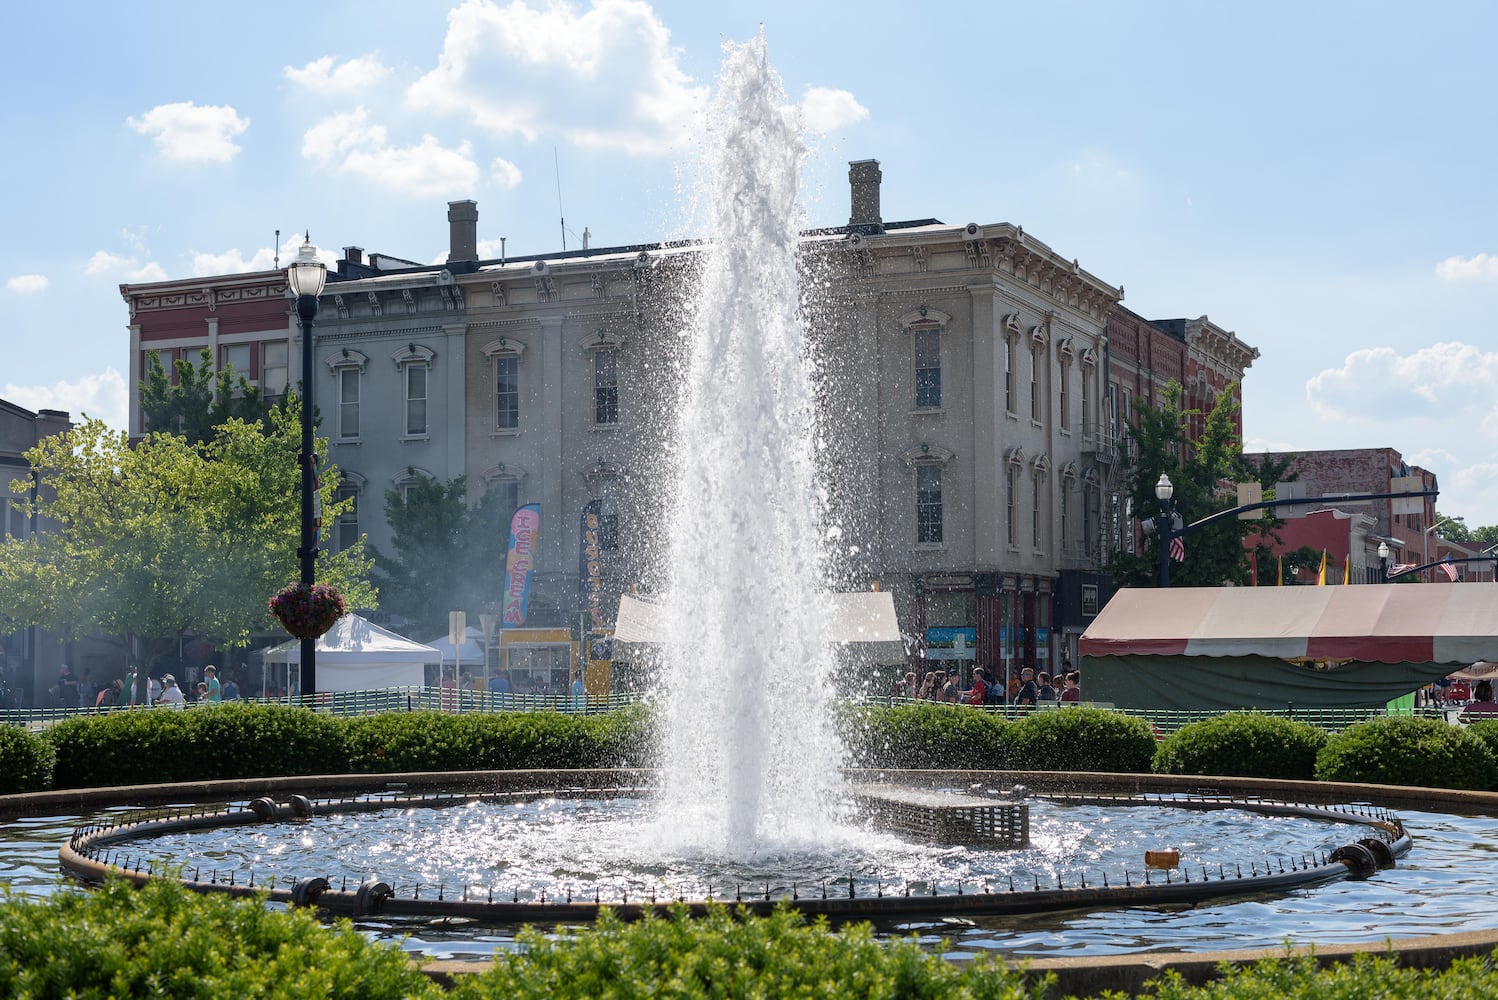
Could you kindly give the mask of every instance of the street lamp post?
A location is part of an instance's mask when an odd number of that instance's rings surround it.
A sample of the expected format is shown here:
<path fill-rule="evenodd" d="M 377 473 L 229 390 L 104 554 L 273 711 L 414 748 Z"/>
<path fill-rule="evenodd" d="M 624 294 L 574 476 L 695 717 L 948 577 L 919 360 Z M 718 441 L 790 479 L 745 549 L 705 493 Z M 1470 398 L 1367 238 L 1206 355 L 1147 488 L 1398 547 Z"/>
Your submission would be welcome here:
<path fill-rule="evenodd" d="M 1380 582 L 1386 584 L 1389 582 L 1389 568 L 1392 551 L 1387 541 L 1380 541 L 1377 551 L 1380 562 Z"/>
<path fill-rule="evenodd" d="M 297 552 L 300 563 L 300 583 L 309 586 L 315 583 L 315 566 L 318 549 L 316 509 L 318 505 L 313 426 L 313 357 L 312 332 L 326 275 L 326 266 L 317 258 L 317 249 L 306 235 L 295 259 L 287 268 L 287 281 L 296 300 L 296 310 L 300 321 L 302 372 L 301 427 L 301 544 Z M 315 637 L 302 637 L 301 642 L 301 690 L 304 698 L 316 694 Z"/>
<path fill-rule="evenodd" d="M 1432 525 L 1426 528 L 1423 533 L 1422 563 L 1429 563 L 1429 543 L 1431 534 L 1446 524 L 1455 521 L 1461 521 L 1465 519 L 1461 516 L 1444 518 Z M 1422 574 L 1423 581 L 1426 574 Z"/>
<path fill-rule="evenodd" d="M 1174 512 L 1172 502 L 1174 487 L 1168 476 L 1163 471 L 1153 490 L 1161 506 L 1157 522 L 1157 537 L 1159 549 L 1159 587 L 1170 588 L 1169 551 L 1173 527 Z"/>

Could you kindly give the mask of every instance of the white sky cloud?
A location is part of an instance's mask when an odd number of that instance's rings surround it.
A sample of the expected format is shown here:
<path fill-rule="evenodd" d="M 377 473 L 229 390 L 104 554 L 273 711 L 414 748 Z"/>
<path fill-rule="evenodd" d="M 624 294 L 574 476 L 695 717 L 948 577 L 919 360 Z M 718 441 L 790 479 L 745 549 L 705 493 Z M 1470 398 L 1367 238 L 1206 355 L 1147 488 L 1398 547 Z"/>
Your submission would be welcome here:
<path fill-rule="evenodd" d="M 455 148 L 445 147 L 431 134 L 424 135 L 418 145 L 404 147 L 390 144 L 385 127 L 369 123 L 367 111 L 361 106 L 352 112 L 330 116 L 317 123 L 304 134 L 302 152 L 304 157 L 327 165 L 338 172 L 360 176 L 385 187 L 415 196 L 464 196 L 471 193 L 479 182 L 480 170 L 474 158 L 471 143 L 465 142 Z"/>
<path fill-rule="evenodd" d="M 332 94 L 354 93 L 373 86 L 389 75 L 390 71 L 380 60 L 377 55 L 366 55 L 338 63 L 334 57 L 326 56 L 312 61 L 300 68 L 286 66 L 283 71 L 286 78 L 299 86 L 318 92 Z"/>
<path fill-rule="evenodd" d="M 269 270 L 273 268 L 275 260 L 274 251 L 269 248 L 259 248 L 247 260 L 237 248 L 220 253 L 196 252 L 192 254 L 194 276 L 202 276 L 230 274 Z"/>
<path fill-rule="evenodd" d="M 1470 257 L 1451 256 L 1436 264 L 1436 274 L 1442 279 L 1448 281 L 1461 281 L 1474 280 L 1487 281 L 1498 280 L 1498 256 L 1493 256 L 1486 253 L 1480 253 Z"/>
<path fill-rule="evenodd" d="M 852 93 L 846 90 L 817 87 L 809 87 L 802 98 L 803 121 L 807 128 L 816 132 L 829 132 L 842 127 L 866 120 L 869 116 L 869 111 L 857 101 Z"/>
<path fill-rule="evenodd" d="M 230 106 L 198 106 L 189 101 L 156 106 L 139 118 L 128 117 L 126 123 L 140 133 L 152 138 L 163 157 L 173 161 L 187 163 L 228 163 L 242 150 L 233 140 L 248 129 L 250 122 Z"/>
<path fill-rule="evenodd" d="M 152 260 L 142 263 L 136 258 L 126 257 L 100 250 L 95 253 L 85 265 L 84 271 L 87 276 L 112 276 L 121 277 L 130 282 L 145 282 L 166 280 L 167 274 L 161 266 Z"/>
<path fill-rule="evenodd" d="M 16 294 L 35 294 L 43 291 L 49 286 L 49 281 L 46 276 L 34 273 L 14 276 L 7 280 L 6 285 L 7 290 Z"/>
<path fill-rule="evenodd" d="M 1460 414 L 1487 421 L 1486 431 L 1498 434 L 1498 411 L 1494 411 L 1494 400 L 1498 398 L 1498 354 L 1459 342 L 1443 342 L 1423 347 L 1407 355 L 1388 347 L 1364 349 L 1349 354 L 1341 368 L 1324 370 L 1306 382 L 1307 398 L 1314 413 L 1324 419 L 1392 420 L 1413 417 L 1448 418 Z"/>
<path fill-rule="evenodd" d="M 111 367 L 101 373 L 85 375 L 75 382 L 60 381 L 48 386 L 27 386 L 7 384 L 0 388 L 0 396 L 30 410 L 51 409 L 67 411 L 76 422 L 84 415 L 102 420 L 117 431 L 126 429 L 128 421 L 128 402 L 125 380 L 117 370 Z"/>
<path fill-rule="evenodd" d="M 447 37 L 437 65 L 408 88 L 406 101 L 413 109 L 461 115 L 496 135 L 534 141 L 545 127 L 553 127 L 579 144 L 643 155 L 659 154 L 687 143 L 696 114 L 704 106 L 707 89 L 697 85 L 680 69 L 669 31 L 649 5 L 635 0 L 598 0 L 583 12 L 563 3 L 535 9 L 522 0 L 501 6 L 491 0 L 469 0 L 449 13 Z"/>
<path fill-rule="evenodd" d="M 511 189 L 517 187 L 522 179 L 521 171 L 516 165 L 502 158 L 495 158 L 492 162 L 490 168 L 490 178 L 493 185 L 502 189 Z"/>

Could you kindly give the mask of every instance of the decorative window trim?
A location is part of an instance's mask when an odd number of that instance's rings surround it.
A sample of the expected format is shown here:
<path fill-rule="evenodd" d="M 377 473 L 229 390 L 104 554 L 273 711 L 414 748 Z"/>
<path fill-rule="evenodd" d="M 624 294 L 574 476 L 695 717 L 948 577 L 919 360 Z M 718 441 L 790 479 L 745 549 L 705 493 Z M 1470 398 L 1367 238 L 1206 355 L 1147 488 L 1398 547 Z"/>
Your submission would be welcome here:
<path fill-rule="evenodd" d="M 500 337 L 483 346 L 480 350 L 484 357 L 491 360 L 500 356 L 513 356 L 522 357 L 527 349 L 527 345 L 523 342 L 512 338 Z"/>
<path fill-rule="evenodd" d="M 925 324 L 938 324 L 944 328 L 951 325 L 952 317 L 941 310 L 925 306 L 908 312 L 899 318 L 898 322 L 904 328 Z"/>
<path fill-rule="evenodd" d="M 1058 360 L 1068 361 L 1073 360 L 1077 357 L 1077 352 L 1074 346 L 1074 338 L 1071 336 L 1065 336 L 1057 339 L 1055 347 Z"/>
<path fill-rule="evenodd" d="M 369 361 L 368 356 L 358 351 L 347 348 L 343 348 L 339 351 L 323 359 L 325 364 L 333 372 L 348 368 L 356 368 L 362 374 L 365 370 Z"/>
<path fill-rule="evenodd" d="M 955 457 L 955 452 L 937 445 L 931 445 L 925 442 L 902 453 L 900 457 L 903 463 L 912 470 L 918 465 L 927 464 L 933 464 L 948 465 Z"/>
<path fill-rule="evenodd" d="M 908 346 L 913 384 L 913 397 L 912 413 L 927 413 L 941 409 L 941 378 L 943 370 L 943 342 L 946 338 L 949 317 L 940 311 L 923 308 L 902 318 L 902 325 L 909 342 Z M 916 349 L 918 335 L 934 333 L 936 337 L 936 380 L 935 393 L 937 400 L 936 404 L 922 405 L 919 400 L 922 389 L 919 373 L 924 370 L 920 367 Z"/>
<path fill-rule="evenodd" d="M 1022 326 L 1018 313 L 1008 313 L 1003 318 L 1002 325 L 1005 336 L 1014 339 L 1018 338 L 1022 332 Z"/>
<path fill-rule="evenodd" d="M 1098 362 L 1097 351 L 1093 348 L 1089 347 L 1081 351 L 1080 360 L 1084 366 L 1095 366 Z"/>
<path fill-rule="evenodd" d="M 616 482 L 622 477 L 623 471 L 619 465 L 606 461 L 601 457 L 581 470 L 581 474 L 593 495 L 597 497 L 603 484 Z"/>
<path fill-rule="evenodd" d="M 1047 477 L 1050 473 L 1050 462 L 1045 454 L 1040 454 L 1031 459 L 1030 466 L 1033 474 L 1039 477 Z"/>
<path fill-rule="evenodd" d="M 408 343 L 405 347 L 393 353 L 390 357 L 398 369 L 414 363 L 424 364 L 430 366 L 436 357 L 435 352 L 426 346 L 413 343 Z"/>
<path fill-rule="evenodd" d="M 1004 455 L 1004 465 L 1024 466 L 1029 461 L 1021 446 L 1015 446 L 1007 451 Z"/>
<path fill-rule="evenodd" d="M 1029 327 L 1029 335 L 1032 342 L 1043 347 L 1049 343 L 1049 333 L 1043 324 L 1035 324 Z"/>
<path fill-rule="evenodd" d="M 391 482 L 394 489 L 404 497 L 404 488 L 412 485 L 423 480 L 435 483 L 437 477 L 425 469 L 409 465 L 392 477 Z"/>
<path fill-rule="evenodd" d="M 622 337 L 605 327 L 600 327 L 577 342 L 577 348 L 586 354 L 590 354 L 601 349 L 623 350 L 625 343 Z"/>
<path fill-rule="evenodd" d="M 479 478 L 486 488 L 501 480 L 513 481 L 519 483 L 523 482 L 529 474 L 522 468 L 504 463 L 499 463 L 482 472 Z"/>

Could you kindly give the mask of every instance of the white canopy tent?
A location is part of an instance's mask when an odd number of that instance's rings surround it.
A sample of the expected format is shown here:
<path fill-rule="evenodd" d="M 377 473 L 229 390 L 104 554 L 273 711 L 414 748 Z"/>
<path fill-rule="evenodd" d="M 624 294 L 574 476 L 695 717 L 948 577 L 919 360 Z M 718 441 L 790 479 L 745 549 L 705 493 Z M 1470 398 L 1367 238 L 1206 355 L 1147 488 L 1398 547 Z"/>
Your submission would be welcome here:
<path fill-rule="evenodd" d="M 424 664 L 441 662 L 436 648 L 403 637 L 352 613 L 342 618 L 318 640 L 316 647 L 316 686 L 319 692 L 355 691 L 397 687 L 418 687 L 424 684 Z M 283 665 L 290 675 L 300 665 L 301 639 L 291 639 L 264 651 L 263 660 L 268 672 L 276 665 Z"/>
<path fill-rule="evenodd" d="M 483 634 L 481 629 L 469 625 L 466 630 L 464 641 L 456 648 L 445 634 L 427 642 L 426 645 L 440 653 L 440 660 L 427 661 L 447 665 L 459 662 L 467 669 L 481 670 L 484 661 Z"/>

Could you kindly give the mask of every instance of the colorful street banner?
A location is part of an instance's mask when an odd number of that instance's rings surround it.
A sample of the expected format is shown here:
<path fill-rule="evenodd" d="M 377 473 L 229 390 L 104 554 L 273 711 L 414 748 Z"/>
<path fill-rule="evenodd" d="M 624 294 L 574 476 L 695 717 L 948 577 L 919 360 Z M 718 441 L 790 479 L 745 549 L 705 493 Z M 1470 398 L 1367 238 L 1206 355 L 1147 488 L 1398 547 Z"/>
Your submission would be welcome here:
<path fill-rule="evenodd" d="M 581 607 L 589 617 L 589 625 L 592 630 L 602 630 L 606 625 L 601 605 L 602 585 L 601 526 L 602 514 L 602 500 L 594 500 L 583 506 L 580 529 L 580 567 Z"/>
<path fill-rule="evenodd" d="M 928 627 L 925 632 L 926 660 L 972 660 L 976 658 L 977 628 L 964 627 Z"/>
<path fill-rule="evenodd" d="M 516 510 L 512 518 L 508 545 L 506 579 L 501 626 L 506 627 L 522 626 L 526 618 L 534 568 L 534 556 L 540 521 L 540 505 L 534 503 L 525 505 Z"/>

